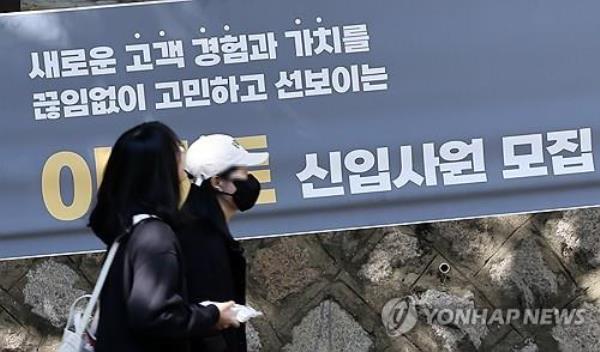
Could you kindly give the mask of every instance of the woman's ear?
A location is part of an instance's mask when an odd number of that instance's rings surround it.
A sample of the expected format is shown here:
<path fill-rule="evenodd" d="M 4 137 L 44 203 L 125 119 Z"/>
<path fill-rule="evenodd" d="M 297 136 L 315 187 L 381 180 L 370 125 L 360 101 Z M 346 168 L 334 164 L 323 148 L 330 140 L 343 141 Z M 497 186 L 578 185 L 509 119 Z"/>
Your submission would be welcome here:
<path fill-rule="evenodd" d="M 220 185 L 220 180 L 219 176 L 214 176 L 209 179 L 210 182 L 212 187 L 217 190 L 219 191 L 223 191 Z"/>

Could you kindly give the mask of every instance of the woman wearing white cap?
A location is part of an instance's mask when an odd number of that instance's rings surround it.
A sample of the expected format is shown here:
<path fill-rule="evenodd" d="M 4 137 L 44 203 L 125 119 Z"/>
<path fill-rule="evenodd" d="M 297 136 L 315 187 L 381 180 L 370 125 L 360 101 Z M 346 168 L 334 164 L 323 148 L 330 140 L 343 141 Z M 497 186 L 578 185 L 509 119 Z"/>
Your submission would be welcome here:
<path fill-rule="evenodd" d="M 249 153 L 230 136 L 221 134 L 214 134 L 201 137 L 189 146 L 186 157 L 186 170 L 193 180 L 189 193 L 182 209 L 189 219 L 179 235 L 184 254 L 190 299 L 194 301 L 234 301 L 239 304 L 245 304 L 246 262 L 243 249 L 230 233 L 228 223 L 237 212 L 249 210 L 256 202 L 260 191 L 260 182 L 248 172 L 248 167 L 262 164 L 268 159 L 268 153 Z M 233 327 L 217 332 L 211 336 L 193 339 L 191 351 L 246 352 L 247 348 L 244 323 L 237 327 Z"/>

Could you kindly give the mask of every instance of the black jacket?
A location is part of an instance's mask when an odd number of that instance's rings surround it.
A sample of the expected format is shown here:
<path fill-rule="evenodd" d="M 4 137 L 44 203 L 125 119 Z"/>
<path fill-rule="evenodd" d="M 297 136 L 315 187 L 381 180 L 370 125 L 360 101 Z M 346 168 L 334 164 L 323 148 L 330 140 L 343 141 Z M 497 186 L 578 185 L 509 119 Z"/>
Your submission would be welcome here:
<path fill-rule="evenodd" d="M 200 301 L 209 300 L 222 302 L 232 300 L 240 304 L 245 304 L 246 264 L 243 247 L 230 234 L 223 212 L 214 198 L 204 199 L 200 187 L 192 185 L 182 209 L 184 213 L 191 214 L 193 218 L 178 234 L 184 255 L 189 296 L 192 301 Z M 192 339 L 192 352 L 247 352 L 245 329 L 245 324 L 240 324 L 239 328 L 228 328 L 213 336 Z"/>
<path fill-rule="evenodd" d="M 170 226 L 158 219 L 148 219 L 139 223 L 130 234 L 123 237 L 100 296 L 100 317 L 97 334 L 98 340 L 96 346 L 96 352 L 116 352 L 189 351 L 189 337 L 194 336 L 202 336 L 210 333 L 219 317 L 219 310 L 213 305 L 203 307 L 193 303 L 188 303 L 181 251 L 176 237 Z"/>

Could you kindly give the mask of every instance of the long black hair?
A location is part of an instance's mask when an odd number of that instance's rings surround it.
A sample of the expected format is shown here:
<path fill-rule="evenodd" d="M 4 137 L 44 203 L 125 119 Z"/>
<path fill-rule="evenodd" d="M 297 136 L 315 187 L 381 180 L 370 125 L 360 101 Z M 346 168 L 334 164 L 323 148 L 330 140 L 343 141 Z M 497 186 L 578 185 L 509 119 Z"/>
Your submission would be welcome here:
<path fill-rule="evenodd" d="M 146 122 L 129 129 L 118 138 L 112 150 L 104 172 L 103 180 L 97 193 L 96 204 L 91 213 L 88 225 L 100 239 L 107 244 L 111 243 L 125 231 L 127 227 L 131 225 L 133 215 L 140 213 L 145 213 L 157 215 L 172 226 L 177 225 L 177 216 L 180 197 L 180 183 L 178 169 L 178 159 L 180 143 L 177 136 L 169 127 L 159 122 Z"/>
<path fill-rule="evenodd" d="M 224 216 L 217 198 L 217 190 L 212 185 L 209 179 L 202 181 L 200 186 L 193 183 L 191 184 L 190 191 L 182 208 L 182 215 L 186 223 L 199 221 L 203 222 L 207 222 L 220 225 L 224 221 Z"/>
<path fill-rule="evenodd" d="M 221 207 L 217 198 L 218 193 L 209 180 L 206 180 L 199 186 L 192 184 L 187 199 L 183 205 L 181 213 L 182 225 L 182 229 L 186 229 L 179 234 L 182 236 L 193 236 L 202 235 L 203 231 L 210 231 L 212 228 L 223 234 L 227 245 L 232 251 L 243 254 L 244 250 L 240 243 L 233 238 Z"/>

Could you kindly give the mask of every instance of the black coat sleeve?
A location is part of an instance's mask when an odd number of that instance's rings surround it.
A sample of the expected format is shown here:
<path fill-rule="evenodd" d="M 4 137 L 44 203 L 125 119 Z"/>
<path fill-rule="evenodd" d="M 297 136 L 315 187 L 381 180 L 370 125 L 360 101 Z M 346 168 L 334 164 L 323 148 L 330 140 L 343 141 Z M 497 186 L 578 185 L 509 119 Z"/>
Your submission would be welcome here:
<path fill-rule="evenodd" d="M 205 307 L 195 303 L 189 303 L 185 301 L 181 293 L 182 268 L 180 266 L 179 253 L 175 235 L 168 225 L 160 221 L 152 221 L 139 225 L 134 231 L 127 245 L 130 252 L 129 258 L 131 267 L 131 287 L 126 301 L 127 307 L 128 324 L 134 331 L 144 334 L 174 338 L 182 338 L 194 336 L 204 336 L 213 334 L 215 325 L 219 318 L 218 308 L 213 304 Z"/>

